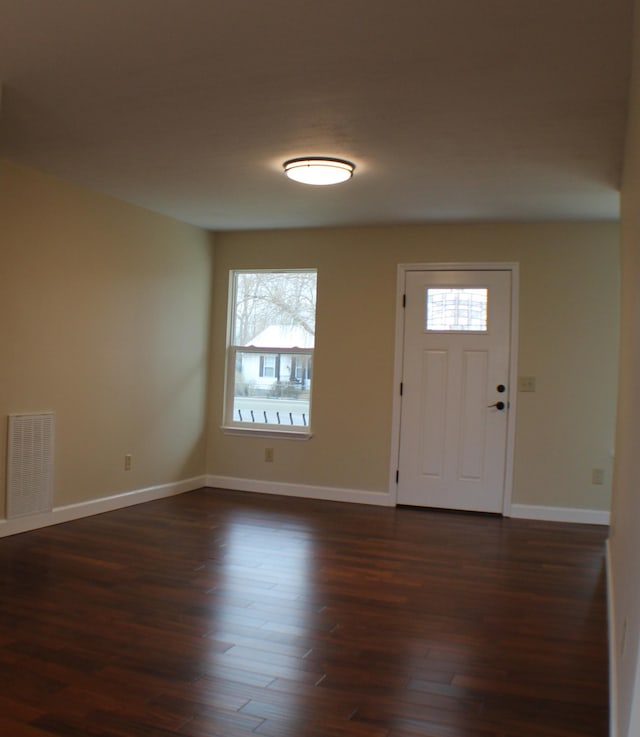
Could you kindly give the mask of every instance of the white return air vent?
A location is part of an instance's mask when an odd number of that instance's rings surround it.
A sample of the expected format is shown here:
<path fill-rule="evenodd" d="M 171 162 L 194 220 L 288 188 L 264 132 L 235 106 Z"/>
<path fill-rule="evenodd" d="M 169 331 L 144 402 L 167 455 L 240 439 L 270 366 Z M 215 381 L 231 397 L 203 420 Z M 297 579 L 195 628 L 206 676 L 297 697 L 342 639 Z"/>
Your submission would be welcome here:
<path fill-rule="evenodd" d="M 7 466 L 7 518 L 14 518 L 51 511 L 53 496 L 54 421 L 54 413 L 9 414 Z"/>

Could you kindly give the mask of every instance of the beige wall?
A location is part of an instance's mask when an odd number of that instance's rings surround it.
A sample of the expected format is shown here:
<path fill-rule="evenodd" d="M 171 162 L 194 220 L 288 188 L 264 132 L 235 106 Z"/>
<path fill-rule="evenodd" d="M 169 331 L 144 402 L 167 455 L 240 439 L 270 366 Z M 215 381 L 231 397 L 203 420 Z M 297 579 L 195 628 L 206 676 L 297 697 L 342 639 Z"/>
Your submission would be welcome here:
<path fill-rule="evenodd" d="M 630 91 L 630 109 L 622 194 L 622 254 L 621 258 L 622 280 L 621 341 L 615 478 L 612 508 L 612 524 L 610 544 L 613 594 L 611 604 L 614 641 L 612 645 L 614 681 L 617 685 L 612 706 L 617 728 L 616 737 L 636 737 L 640 732 L 640 400 L 640 92 L 640 2 L 635 2 L 633 70 Z"/>
<path fill-rule="evenodd" d="M 388 490 L 392 413 L 395 301 L 397 264 L 412 262 L 518 262 L 520 266 L 520 330 L 519 375 L 537 377 L 536 394 L 519 394 L 513 503 L 607 510 L 609 506 L 617 371 L 618 327 L 618 226 L 612 223 L 584 224 L 431 226 L 223 233 L 216 239 L 212 345 L 211 428 L 208 450 L 208 472 L 217 475 L 382 492 Z M 224 436 L 219 429 L 222 417 L 228 271 L 233 268 L 287 268 L 318 267 L 317 347 L 314 367 L 313 438 L 308 442 Z M 605 468 L 605 486 L 591 485 L 591 468 Z M 275 464 L 263 462 L 265 445 L 275 447 Z"/>
<path fill-rule="evenodd" d="M 46 410 L 56 411 L 55 506 L 59 506 L 201 475 L 205 469 L 204 443 L 211 267 L 211 248 L 208 236 L 202 231 L 7 162 L 0 162 L 0 448 L 6 448 L 6 417 L 9 413 Z M 5 509 L 5 453 L 0 453 L 0 517 Z M 133 454 L 133 469 L 127 473 L 123 470 L 124 453 Z"/>
<path fill-rule="evenodd" d="M 390 461 L 396 274 L 400 262 L 517 261 L 521 270 L 519 375 L 536 376 L 538 392 L 519 395 L 513 503 L 594 509 L 608 509 L 616 370 L 612 356 L 617 349 L 617 228 L 616 224 L 468 225 L 226 233 L 217 235 L 213 292 L 211 281 L 212 254 L 210 238 L 200 230 L 3 161 L 0 180 L 0 216 L 2 224 L 0 314 L 3 348 L 0 359 L 0 414 L 54 409 L 57 417 L 56 507 L 197 476 L 205 472 L 206 381 L 211 376 L 206 471 L 215 475 L 387 493 Z M 224 436 L 218 429 L 221 422 L 228 276 L 229 268 L 283 268 L 317 266 L 319 285 L 314 401 L 314 438 L 309 441 L 269 440 L 276 450 L 275 464 L 263 463 L 265 440 Z M 208 304 L 212 294 L 212 370 L 207 372 Z M 592 467 L 605 468 L 605 486 L 591 485 Z M 5 455 L 0 456 L 0 515 L 4 504 Z M 133 454 L 133 470 L 123 471 L 123 454 Z M 6 444 L 6 421 L 0 424 L 0 444 Z"/>

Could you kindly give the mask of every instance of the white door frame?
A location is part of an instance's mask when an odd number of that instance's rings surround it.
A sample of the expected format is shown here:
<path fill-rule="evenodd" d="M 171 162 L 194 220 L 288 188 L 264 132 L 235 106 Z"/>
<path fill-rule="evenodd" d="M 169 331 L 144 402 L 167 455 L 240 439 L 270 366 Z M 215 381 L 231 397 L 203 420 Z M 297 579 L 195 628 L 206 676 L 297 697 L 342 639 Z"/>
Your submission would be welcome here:
<path fill-rule="evenodd" d="M 511 308 L 509 389 L 509 410 L 507 418 L 506 458 L 502 515 L 511 516 L 511 505 L 513 478 L 515 439 L 517 383 L 519 276 L 519 267 L 518 263 L 473 262 L 475 263 L 427 263 L 399 264 L 397 274 L 394 369 L 392 424 L 389 481 L 389 493 L 392 506 L 397 504 L 397 474 L 399 466 L 401 413 L 402 407 L 400 389 L 403 373 L 404 336 L 404 326 L 405 312 L 403 304 L 406 273 L 412 271 L 510 271 L 512 284 Z"/>

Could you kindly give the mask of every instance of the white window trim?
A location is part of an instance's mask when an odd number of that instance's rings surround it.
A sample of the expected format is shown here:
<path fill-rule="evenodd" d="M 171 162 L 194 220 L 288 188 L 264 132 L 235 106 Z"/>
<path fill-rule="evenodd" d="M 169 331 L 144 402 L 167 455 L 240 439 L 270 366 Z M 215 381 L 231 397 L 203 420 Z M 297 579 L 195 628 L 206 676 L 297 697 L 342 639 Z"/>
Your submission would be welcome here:
<path fill-rule="evenodd" d="M 225 435 L 238 436 L 249 436 L 271 438 L 286 438 L 294 440 L 308 440 L 313 437 L 313 433 L 308 431 L 297 431 L 293 429 L 289 430 L 275 429 L 282 426 L 260 425 L 256 423 L 257 427 L 243 424 L 238 426 L 222 425 L 220 428 Z"/>
<path fill-rule="evenodd" d="M 272 438 L 285 438 L 295 440 L 310 440 L 313 436 L 310 423 L 312 412 L 310 401 L 309 412 L 309 426 L 289 426 L 261 423 L 242 423 L 233 421 L 235 356 L 238 350 L 243 352 L 260 354 L 273 353 L 303 354 L 313 356 L 315 352 L 315 348 L 238 346 L 232 343 L 234 327 L 231 315 L 235 313 L 235 275 L 242 273 L 315 273 L 317 279 L 317 267 L 292 269 L 230 269 L 227 308 L 226 370 L 225 375 L 224 394 L 223 421 L 220 427 L 224 435 L 237 436 L 246 436 Z"/>

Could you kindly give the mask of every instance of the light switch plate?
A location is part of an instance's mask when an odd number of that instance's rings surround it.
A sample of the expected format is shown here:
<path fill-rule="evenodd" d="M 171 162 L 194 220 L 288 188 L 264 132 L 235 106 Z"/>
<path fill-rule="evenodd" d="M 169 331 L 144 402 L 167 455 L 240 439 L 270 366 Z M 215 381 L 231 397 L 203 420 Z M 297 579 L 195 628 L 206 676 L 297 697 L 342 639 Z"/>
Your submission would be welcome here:
<path fill-rule="evenodd" d="M 534 377 L 522 376 L 518 378 L 518 392 L 536 392 L 536 378 Z"/>

